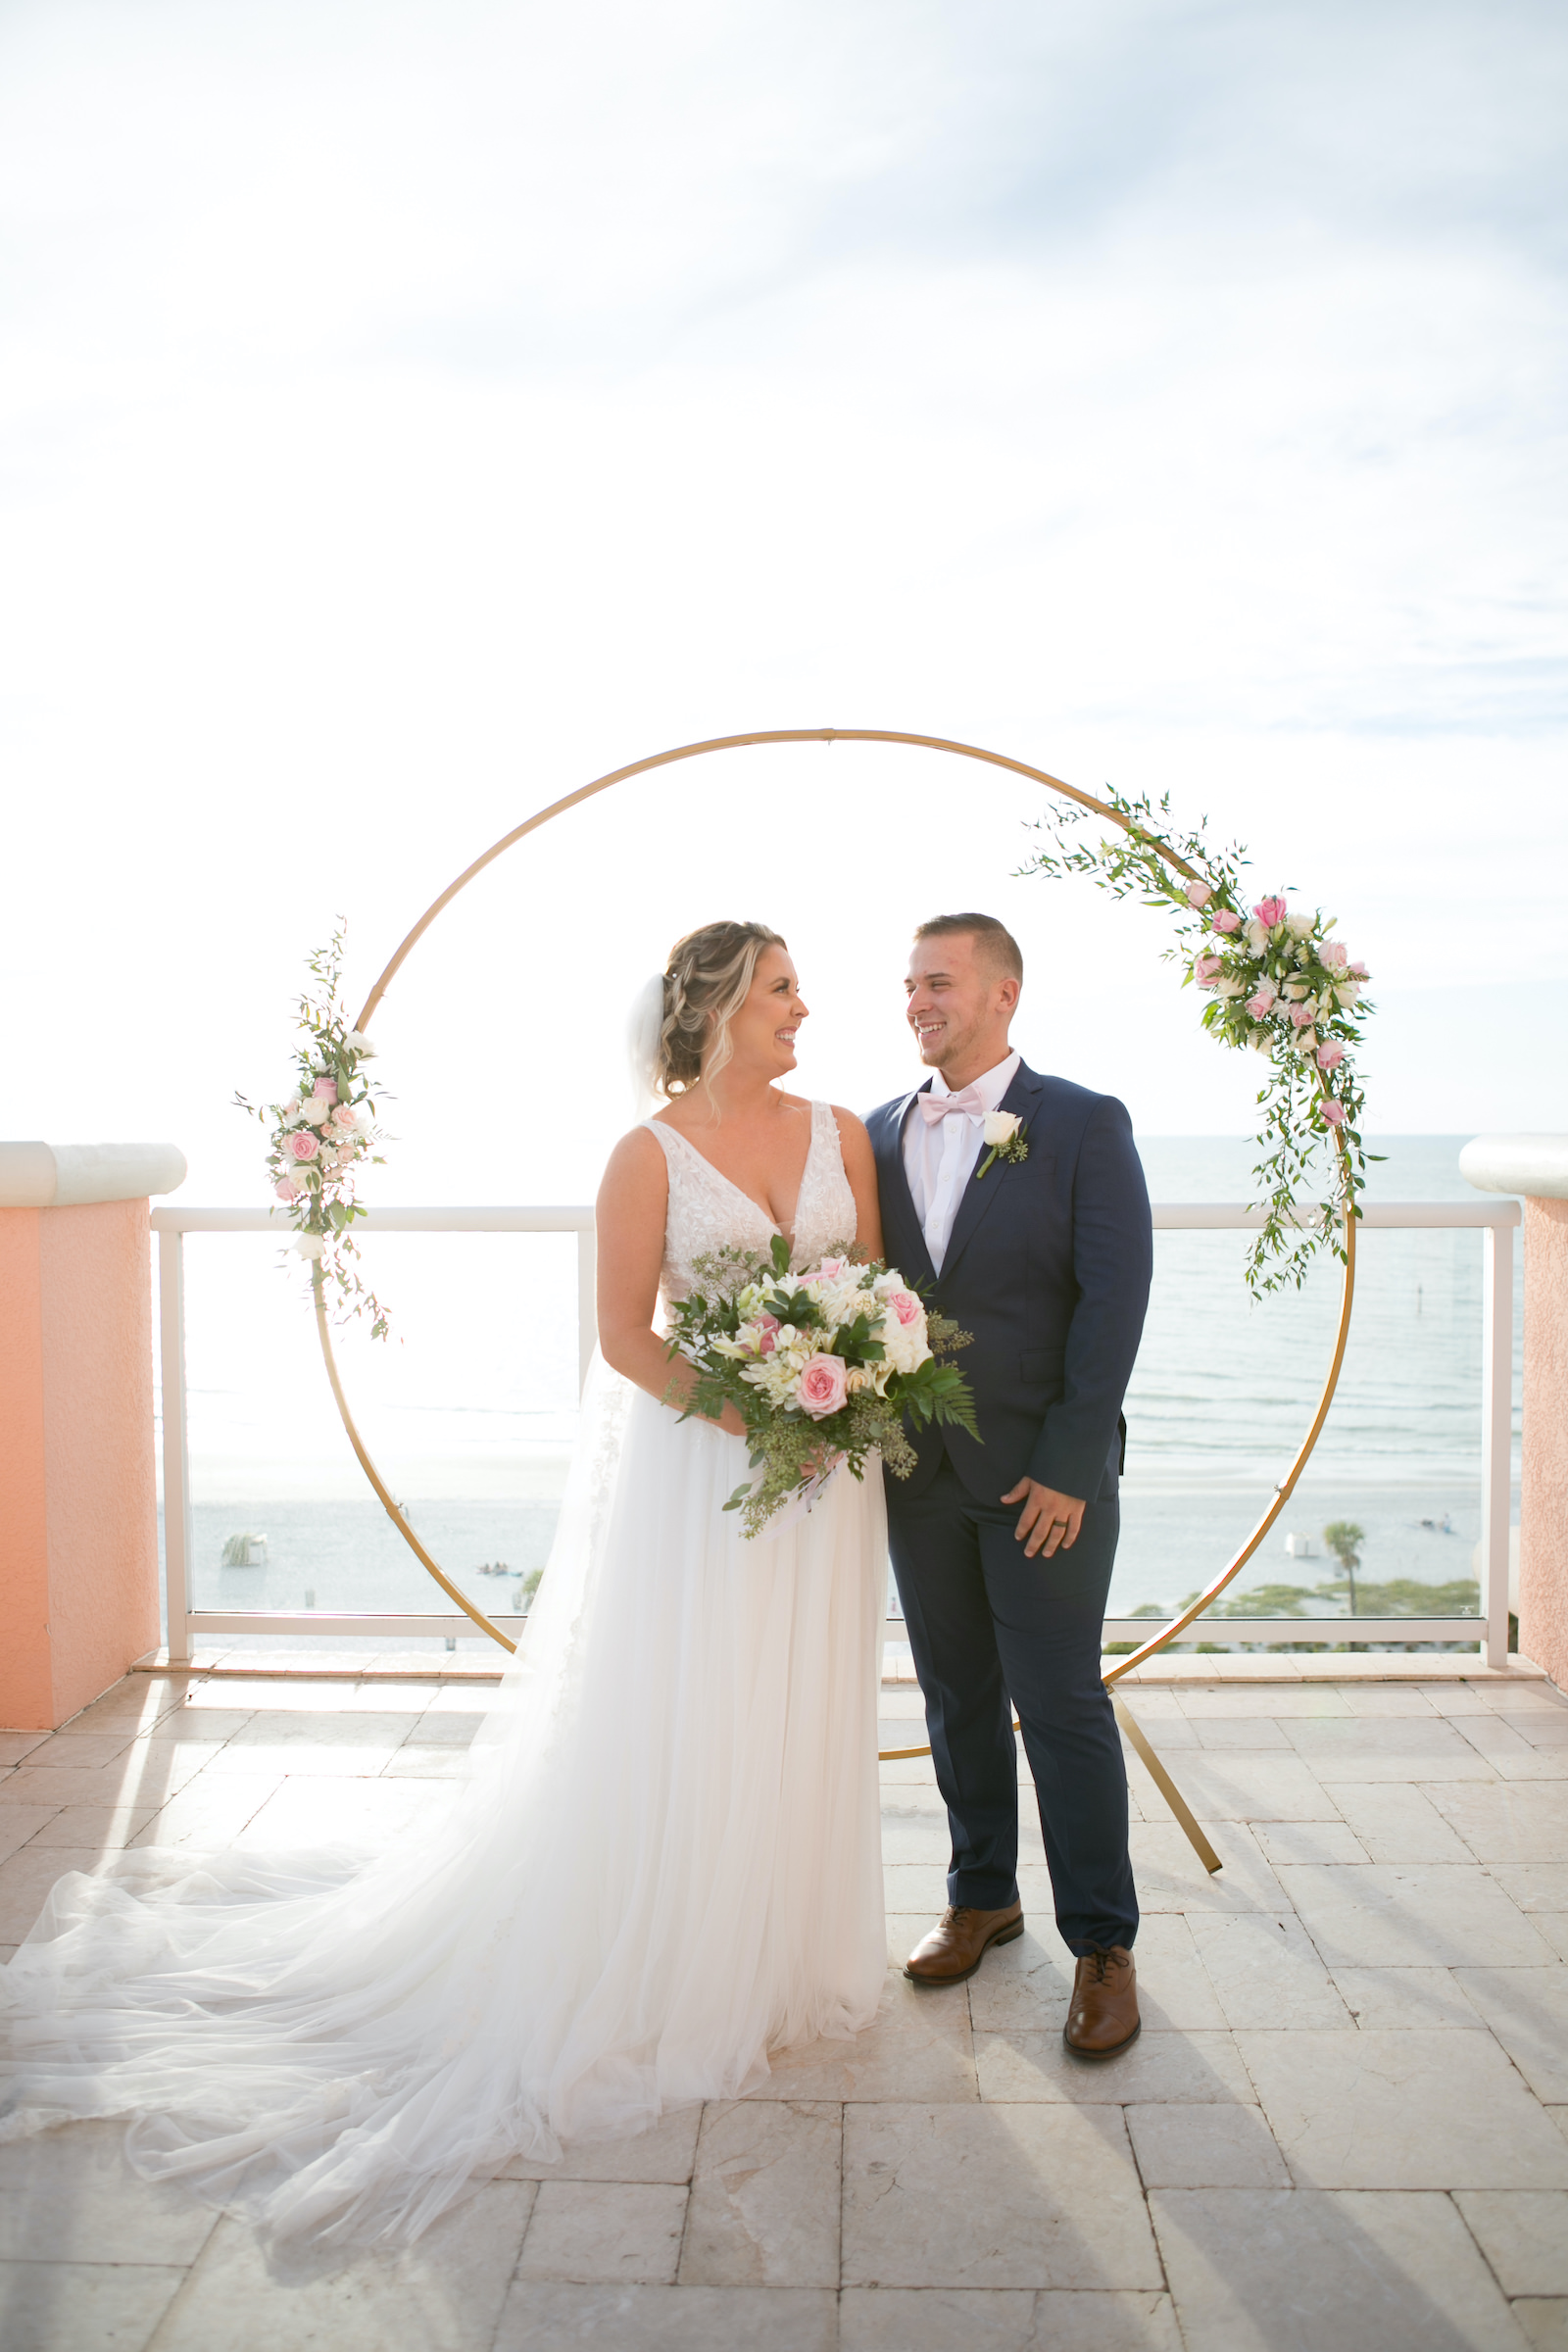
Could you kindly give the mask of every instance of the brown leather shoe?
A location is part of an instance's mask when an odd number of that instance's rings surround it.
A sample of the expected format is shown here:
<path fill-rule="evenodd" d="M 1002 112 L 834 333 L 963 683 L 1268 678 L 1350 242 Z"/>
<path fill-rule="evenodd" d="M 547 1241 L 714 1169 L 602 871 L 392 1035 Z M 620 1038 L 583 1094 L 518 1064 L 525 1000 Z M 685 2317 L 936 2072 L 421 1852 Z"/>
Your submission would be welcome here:
<path fill-rule="evenodd" d="M 988 1947 L 1016 1939 L 1025 1930 L 1020 1901 L 1002 1910 L 989 1910 L 950 1905 L 937 1927 L 921 1939 L 906 1961 L 904 1974 L 915 1984 L 937 1986 L 960 1984 L 976 1973 Z"/>
<path fill-rule="evenodd" d="M 1134 1959 L 1124 1946 L 1096 1951 L 1077 1960 L 1073 1992 L 1062 2036 L 1068 2048 L 1079 2055 L 1096 2058 L 1112 2056 L 1129 2045 L 1141 2032 Z"/>

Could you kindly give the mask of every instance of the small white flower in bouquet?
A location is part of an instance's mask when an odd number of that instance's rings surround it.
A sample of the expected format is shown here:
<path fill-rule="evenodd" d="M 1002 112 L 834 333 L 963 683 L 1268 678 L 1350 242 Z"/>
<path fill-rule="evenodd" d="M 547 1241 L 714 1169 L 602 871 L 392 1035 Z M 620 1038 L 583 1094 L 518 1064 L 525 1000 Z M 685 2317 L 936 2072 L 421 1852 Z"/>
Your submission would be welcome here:
<path fill-rule="evenodd" d="M 788 1243 L 776 1236 L 769 1256 L 731 1248 L 696 1260 L 697 1289 L 674 1306 L 669 1350 L 695 1366 L 698 1380 L 684 1401 L 672 1387 L 669 1401 L 683 1403 L 682 1417 L 716 1418 L 725 1403 L 734 1404 L 745 1422 L 753 1481 L 737 1489 L 723 1507 L 742 1511 L 746 1534 L 755 1537 L 791 1498 L 808 1499 L 839 1466 L 859 1480 L 873 1451 L 898 1476 L 908 1476 L 916 1460 L 903 1421 L 953 1423 L 977 1436 L 971 1391 L 959 1372 L 942 1359 L 968 1344 L 969 1335 L 926 1306 L 898 1270 L 878 1262 L 857 1262 L 847 1249 L 798 1275 L 790 1270 Z"/>

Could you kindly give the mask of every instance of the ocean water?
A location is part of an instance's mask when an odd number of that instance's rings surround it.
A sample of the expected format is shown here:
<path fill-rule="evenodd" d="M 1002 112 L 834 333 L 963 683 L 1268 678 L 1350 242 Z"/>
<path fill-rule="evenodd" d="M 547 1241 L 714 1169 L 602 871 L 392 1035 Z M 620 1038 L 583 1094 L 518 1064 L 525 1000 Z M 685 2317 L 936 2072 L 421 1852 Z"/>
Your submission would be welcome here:
<path fill-rule="evenodd" d="M 397 1308 L 399 1345 L 344 1344 L 343 1370 L 366 1439 L 427 1546 L 481 1607 L 514 1609 L 522 1576 L 546 1563 L 572 1439 L 575 1392 L 575 1243 L 568 1237 L 386 1237 L 374 1241 L 372 1274 Z M 330 1405 L 307 1308 L 269 1239 L 214 1236 L 187 1240 L 187 1337 L 194 1521 L 193 1604 L 211 1609 L 420 1610 L 447 1606 L 362 1480 Z M 1156 1234 L 1155 1280 L 1145 1337 L 1128 1398 L 1129 1448 L 1112 1613 L 1174 1605 L 1221 1568 L 1255 1523 L 1307 1428 L 1325 1376 L 1339 1298 L 1339 1268 L 1323 1260 L 1304 1289 L 1250 1304 L 1242 1280 L 1246 1235 Z M 1480 1232 L 1362 1233 L 1352 1332 L 1339 1391 L 1320 1444 L 1284 1518 L 1240 1579 L 1242 1589 L 1335 1582 L 1321 1532 L 1334 1519 L 1361 1526 L 1361 1578 L 1447 1585 L 1472 1577 L 1479 1533 L 1482 1251 Z M 1139 1139 L 1154 1200 L 1245 1200 L 1253 1149 L 1245 1139 Z M 1370 1199 L 1473 1200 L 1456 1167 L 1462 1137 L 1387 1139 Z M 240 1532 L 266 1537 L 264 1564 L 223 1567 L 224 1543 Z"/>

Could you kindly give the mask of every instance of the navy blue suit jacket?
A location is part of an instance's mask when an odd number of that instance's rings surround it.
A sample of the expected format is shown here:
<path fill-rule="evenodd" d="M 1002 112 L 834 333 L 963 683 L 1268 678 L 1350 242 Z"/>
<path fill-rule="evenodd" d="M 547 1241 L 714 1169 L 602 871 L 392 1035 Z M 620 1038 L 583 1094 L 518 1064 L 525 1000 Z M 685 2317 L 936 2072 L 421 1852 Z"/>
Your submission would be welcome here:
<path fill-rule="evenodd" d="M 996 1161 L 983 1179 L 972 1175 L 961 1194 L 940 1278 L 933 1269 L 906 1176 L 902 1136 L 915 1094 L 881 1105 L 866 1120 L 877 1162 L 886 1255 L 932 1302 L 974 1336 L 956 1360 L 974 1392 L 981 1445 L 952 1425 L 910 1432 L 919 1465 L 907 1482 L 890 1483 L 890 1495 L 916 1494 L 932 1480 L 945 1452 L 973 1499 L 994 1504 L 1025 1475 L 1062 1494 L 1091 1500 L 1119 1470 L 1122 1402 L 1139 1346 L 1152 1275 L 1152 1229 L 1148 1194 L 1127 1112 L 1120 1101 L 1020 1066 L 1000 1107 L 1022 1115 L 1027 1159 Z"/>

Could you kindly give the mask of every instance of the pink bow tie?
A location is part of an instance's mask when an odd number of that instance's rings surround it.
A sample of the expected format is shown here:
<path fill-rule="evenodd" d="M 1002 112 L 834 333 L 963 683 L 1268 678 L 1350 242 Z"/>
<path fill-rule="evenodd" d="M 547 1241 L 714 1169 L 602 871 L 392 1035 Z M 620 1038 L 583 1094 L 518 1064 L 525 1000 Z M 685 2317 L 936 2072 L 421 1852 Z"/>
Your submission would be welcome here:
<path fill-rule="evenodd" d="M 933 1126 L 948 1116 L 959 1114 L 980 1118 L 986 1116 L 986 1106 L 974 1085 L 957 1092 L 939 1097 L 929 1093 L 919 1095 L 916 1099 L 927 1124 Z"/>

